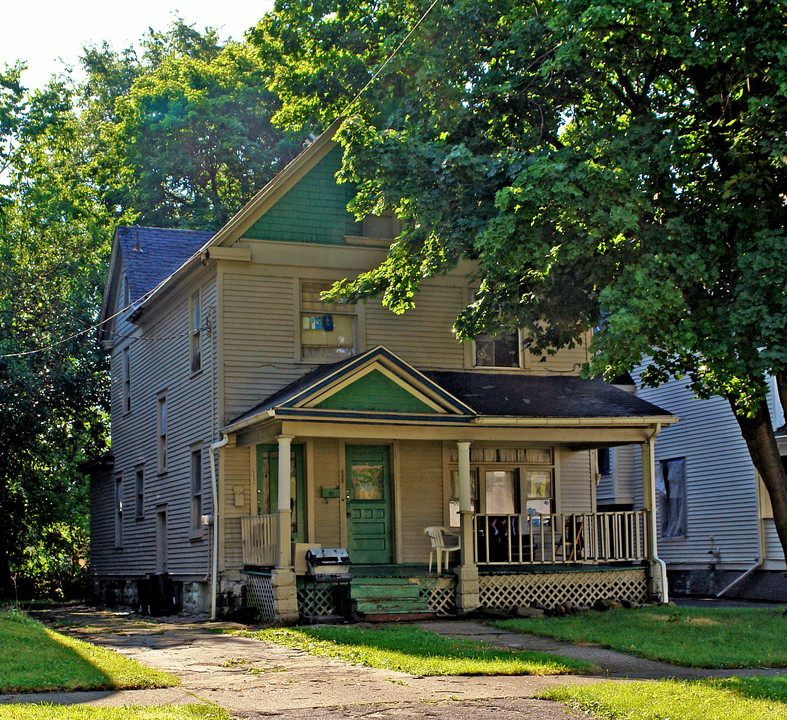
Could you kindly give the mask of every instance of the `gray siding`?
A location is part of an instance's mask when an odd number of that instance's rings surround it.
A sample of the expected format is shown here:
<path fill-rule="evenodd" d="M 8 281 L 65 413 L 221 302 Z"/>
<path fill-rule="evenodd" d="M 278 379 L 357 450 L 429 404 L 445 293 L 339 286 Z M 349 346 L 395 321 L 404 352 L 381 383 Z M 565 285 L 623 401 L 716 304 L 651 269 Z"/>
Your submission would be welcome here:
<path fill-rule="evenodd" d="M 639 391 L 639 396 L 671 411 L 679 416 L 680 422 L 662 431 L 656 442 L 656 461 L 685 457 L 688 522 L 688 537 L 659 539 L 659 554 L 664 560 L 677 566 L 707 566 L 714 558 L 711 551 L 718 551 L 716 558 L 720 566 L 743 567 L 750 565 L 759 554 L 756 473 L 734 417 L 726 401 L 717 397 L 707 400 L 697 400 L 685 386 L 685 382 L 673 379 L 656 389 L 644 388 Z M 637 472 L 640 465 L 638 449 L 632 462 Z M 770 544 L 769 554 L 777 549 Z M 641 505 L 641 491 L 636 500 Z"/>
<path fill-rule="evenodd" d="M 136 330 L 134 336 L 115 344 L 111 358 L 112 441 L 116 474 L 122 474 L 124 495 L 123 531 L 124 543 L 121 549 L 114 548 L 114 516 L 110 508 L 110 523 L 95 533 L 92 540 L 93 571 L 102 574 L 144 575 L 156 571 L 156 516 L 159 509 L 167 511 L 167 569 L 173 576 L 204 576 L 208 560 L 209 532 L 191 533 L 191 451 L 202 444 L 202 514 L 212 513 L 208 446 L 214 439 L 214 422 L 211 410 L 211 381 L 214 377 L 215 334 L 201 333 L 203 368 L 196 374 L 191 373 L 188 298 L 199 286 L 194 285 L 179 299 L 171 302 L 150 321 Z M 167 449 L 169 462 L 166 472 L 158 472 L 158 395 L 166 391 L 168 415 Z M 124 413 L 121 363 L 122 349 L 130 349 L 132 409 Z M 201 293 L 203 317 L 208 317 L 208 308 L 216 305 L 216 281 L 203 274 Z M 144 511 L 142 517 L 136 517 L 135 474 L 140 465 L 144 468 Z M 97 500 L 98 505 L 107 504 L 105 499 Z"/>

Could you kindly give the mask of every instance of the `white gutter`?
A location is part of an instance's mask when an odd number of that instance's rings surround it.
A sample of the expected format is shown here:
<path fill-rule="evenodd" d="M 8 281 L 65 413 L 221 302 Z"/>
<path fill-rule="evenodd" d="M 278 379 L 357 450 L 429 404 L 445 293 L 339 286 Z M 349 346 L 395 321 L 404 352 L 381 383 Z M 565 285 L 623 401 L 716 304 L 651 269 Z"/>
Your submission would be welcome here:
<path fill-rule="evenodd" d="M 215 621 L 216 617 L 217 582 L 218 562 L 218 534 L 219 502 L 217 488 L 217 482 L 215 464 L 215 452 L 229 442 L 229 436 L 225 432 L 223 439 L 210 445 L 211 482 L 213 509 L 213 531 L 212 554 L 211 589 L 211 610 L 210 619 Z"/>

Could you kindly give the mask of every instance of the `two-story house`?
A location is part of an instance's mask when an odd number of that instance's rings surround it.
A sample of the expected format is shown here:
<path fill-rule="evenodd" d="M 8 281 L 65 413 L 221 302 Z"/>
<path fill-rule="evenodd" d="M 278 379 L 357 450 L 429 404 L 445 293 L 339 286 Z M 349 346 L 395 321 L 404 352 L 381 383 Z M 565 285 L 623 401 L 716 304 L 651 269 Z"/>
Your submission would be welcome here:
<path fill-rule="evenodd" d="M 465 611 L 480 606 L 506 608 L 531 602 L 591 604 L 596 598 L 665 596 L 663 566 L 657 559 L 653 513 L 654 443 L 660 428 L 677 420 L 670 413 L 611 385 L 578 377 L 588 344 L 538 357 L 526 350 L 521 333 L 458 343 L 451 330 L 454 319 L 471 298 L 471 266 L 423 282 L 413 310 L 399 317 L 374 300 L 356 305 L 326 302 L 320 294 L 334 282 L 380 264 L 397 230 L 389 218 L 371 217 L 359 223 L 345 210 L 353 188 L 335 183 L 341 151 L 333 139 L 336 124 L 310 145 L 216 234 L 148 228 L 122 228 L 117 231 L 102 315 L 101 339 L 112 356 L 112 461 L 91 480 L 92 570 L 98 596 L 132 604 L 149 574 L 168 573 L 186 611 L 219 611 L 240 602 L 255 604 L 271 621 L 290 622 L 305 614 L 331 612 L 333 594 L 304 575 L 303 558 L 307 547 L 347 548 L 352 564 L 350 590 L 356 610 L 370 614 Z M 596 513 L 597 447 L 628 444 L 639 448 L 645 509 Z M 444 554 L 433 549 L 426 527 L 454 528 L 461 548 Z M 451 566 L 429 567 L 434 556 L 451 559 Z"/>

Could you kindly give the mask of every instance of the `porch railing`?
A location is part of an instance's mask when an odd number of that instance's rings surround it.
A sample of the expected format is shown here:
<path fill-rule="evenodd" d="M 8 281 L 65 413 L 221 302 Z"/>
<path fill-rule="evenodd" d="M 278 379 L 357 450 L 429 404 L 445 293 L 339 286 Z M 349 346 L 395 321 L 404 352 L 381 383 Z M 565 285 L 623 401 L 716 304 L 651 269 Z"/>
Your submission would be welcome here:
<path fill-rule="evenodd" d="M 476 515 L 474 531 L 476 546 L 476 558 L 479 565 L 513 565 L 588 564 L 644 561 L 648 556 L 647 510 L 572 514 Z"/>
<path fill-rule="evenodd" d="M 275 567 L 278 561 L 279 553 L 279 527 L 277 514 L 268 514 L 266 515 L 250 516 L 241 518 L 243 562 L 245 566 L 262 567 Z"/>

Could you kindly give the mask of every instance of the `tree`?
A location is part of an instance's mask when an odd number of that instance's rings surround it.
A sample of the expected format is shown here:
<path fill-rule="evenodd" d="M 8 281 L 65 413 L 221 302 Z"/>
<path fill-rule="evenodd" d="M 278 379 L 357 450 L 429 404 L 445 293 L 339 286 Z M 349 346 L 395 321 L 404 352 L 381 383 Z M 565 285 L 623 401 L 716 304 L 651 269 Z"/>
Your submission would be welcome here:
<path fill-rule="evenodd" d="M 614 375 L 651 358 L 642 380 L 654 386 L 672 375 L 685 378 L 700 397 L 718 394 L 727 398 L 771 498 L 778 535 L 787 553 L 787 484 L 765 398 L 765 375 L 774 375 L 783 407 L 787 405 L 787 204 L 787 55 L 782 44 L 787 8 L 782 2 L 626 0 L 554 0 L 526 5 L 507 0 L 484 3 L 456 0 L 434 9 L 410 44 L 392 61 L 389 72 L 352 112 L 340 132 L 345 149 L 343 178 L 358 183 L 355 213 L 395 210 L 405 228 L 381 266 L 343 285 L 340 293 L 356 298 L 376 294 L 396 313 L 411 307 L 419 281 L 468 258 L 478 263 L 479 291 L 455 324 L 460 339 L 517 326 L 527 329 L 533 349 L 550 351 L 577 342 L 582 331 L 598 326 L 588 373 Z M 298 42 L 284 67 L 293 93 L 285 112 L 294 118 L 313 101 L 297 91 L 320 78 L 319 70 L 297 61 Z M 323 37 L 343 12 L 364 18 L 371 3 L 307 3 Z M 334 98 L 324 97 L 325 114 L 341 112 L 348 93 L 343 75 Z M 390 0 L 379 5 L 411 23 L 418 14 L 409 3 Z M 275 10 L 281 27 L 309 11 L 280 2 Z M 319 52 L 328 57 L 347 50 L 346 40 L 338 34 L 328 37 Z M 382 30 L 397 35 L 364 39 L 374 47 L 391 47 L 402 33 L 393 25 Z M 278 42 L 264 26 L 253 39 L 261 47 Z"/>
<path fill-rule="evenodd" d="M 94 188 L 84 182 L 85 135 L 78 116 L 72 112 L 70 91 L 63 83 L 53 82 L 43 90 L 29 93 L 18 85 L 17 67 L 12 75 L 14 97 L 5 127 L 6 167 L 0 194 L 4 199 L 0 229 L 0 433 L 3 437 L 0 458 L 0 597 L 12 596 L 14 579 L 35 581 L 24 573 L 29 564 L 25 548 L 36 547 L 49 559 L 54 549 L 86 532 L 87 524 L 85 480 L 77 471 L 77 464 L 105 447 L 106 364 L 97 354 L 92 336 L 79 332 L 89 328 L 100 304 L 101 276 L 107 253 L 107 221 Z"/>
<path fill-rule="evenodd" d="M 270 118 L 279 106 L 277 96 L 267 88 L 269 77 L 256 53 L 238 42 L 221 46 L 213 29 L 201 33 L 179 19 L 164 33 L 152 31 L 143 39 L 141 57 L 132 47 L 119 53 L 105 45 L 87 49 L 82 59 L 88 78 L 81 90 L 81 107 L 92 118 L 98 140 L 94 176 L 103 188 L 106 206 L 125 211 L 137 223 L 156 226 L 218 229 L 301 149 L 296 141 L 271 125 Z"/>

